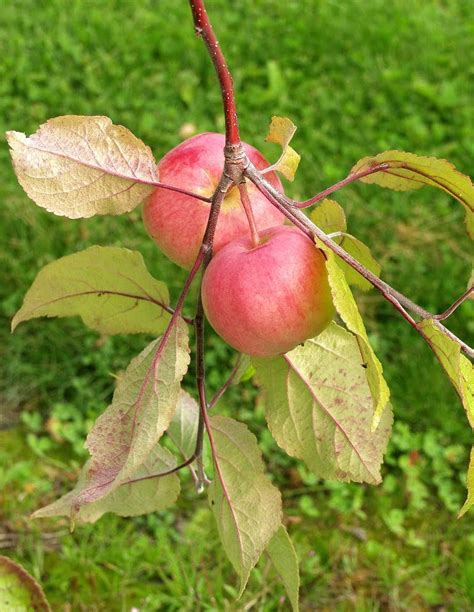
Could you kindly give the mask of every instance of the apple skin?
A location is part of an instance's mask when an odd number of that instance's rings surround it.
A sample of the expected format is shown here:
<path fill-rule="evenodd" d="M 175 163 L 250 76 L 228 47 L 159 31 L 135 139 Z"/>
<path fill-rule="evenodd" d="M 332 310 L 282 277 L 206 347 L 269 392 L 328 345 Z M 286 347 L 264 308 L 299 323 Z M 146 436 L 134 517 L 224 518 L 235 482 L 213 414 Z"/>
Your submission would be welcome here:
<path fill-rule="evenodd" d="M 174 262 L 186 269 L 190 269 L 194 263 L 203 238 L 210 210 L 210 204 L 189 196 L 158 188 L 146 200 L 143 211 L 143 218 L 146 229 L 162 251 Z M 160 182 L 178 187 L 208 197 L 212 196 L 223 170 L 225 137 L 220 133 L 203 133 L 186 140 L 167 153 L 158 164 Z M 250 235 L 248 221 L 241 203 L 237 187 L 233 187 L 223 201 L 216 229 L 213 248 L 216 253 L 226 244 L 239 237 Z M 284 223 L 284 216 L 249 182 L 247 186 L 256 224 L 259 230 Z M 269 165 L 259 151 L 250 145 L 242 143 L 251 162 L 259 169 L 263 169 Z M 278 190 L 283 191 L 281 183 L 275 173 L 268 173 L 265 178 Z"/>
<path fill-rule="evenodd" d="M 211 261 L 204 274 L 202 285 L 202 297 L 205 314 L 213 328 L 226 342 L 239 351 L 252 356 L 269 357 L 287 352 L 306 340 L 317 335 L 329 324 L 334 314 L 324 255 L 307 236 L 295 227 L 278 226 L 260 232 L 260 244 L 254 248 L 249 238 L 244 237 L 230 243 L 219 251 Z"/>

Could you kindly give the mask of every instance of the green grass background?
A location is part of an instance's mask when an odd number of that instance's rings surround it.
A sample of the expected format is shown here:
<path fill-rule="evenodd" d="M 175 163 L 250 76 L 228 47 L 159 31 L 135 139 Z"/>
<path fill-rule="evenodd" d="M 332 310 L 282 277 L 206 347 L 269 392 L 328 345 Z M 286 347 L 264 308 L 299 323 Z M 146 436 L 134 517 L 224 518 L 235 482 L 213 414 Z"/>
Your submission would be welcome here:
<path fill-rule="evenodd" d="M 31 321 L 10 337 L 9 322 L 40 267 L 54 259 L 94 244 L 123 246 L 141 251 L 152 273 L 167 281 L 175 298 L 184 275 L 158 252 L 143 230 L 139 210 L 123 217 L 73 221 L 47 215 L 30 202 L 16 182 L 5 142 L 0 145 L 0 316 L 0 548 L 23 563 L 41 581 L 55 610 L 288 610 L 281 585 L 266 563 L 259 564 L 242 599 L 236 604 L 237 581 L 222 552 L 205 499 L 196 496 L 188 483 L 176 509 L 131 521 L 107 515 L 94 526 L 79 527 L 70 535 L 65 520 L 30 522 L 29 512 L 70 488 L 84 459 L 83 440 L 95 417 L 104 410 L 113 392 L 114 376 L 149 340 L 143 337 L 98 338 L 75 320 Z M 242 137 L 275 158 L 279 152 L 263 141 L 272 114 L 289 116 L 299 127 L 293 146 L 303 155 L 297 178 L 286 190 L 295 197 L 307 197 L 343 177 L 359 158 L 393 147 L 448 158 L 462 171 L 472 174 L 474 155 L 474 18 L 471 0 L 344 0 L 208 0 L 208 8 L 234 74 Z M 462 408 L 430 352 L 390 306 L 374 293 L 359 298 L 373 344 L 382 360 L 392 392 L 396 425 L 384 472 L 384 484 L 376 488 L 318 481 L 277 449 L 265 428 L 257 393 L 250 383 L 226 396 L 219 409 L 247 422 L 258 436 L 271 473 L 284 492 L 285 508 L 301 562 L 303 610 L 470 610 L 474 605 L 473 518 L 455 519 L 462 501 L 470 435 Z M 48 118 L 64 114 L 102 114 L 129 128 L 160 156 L 179 141 L 182 125 L 190 122 L 196 131 L 223 131 L 219 88 L 201 41 L 195 37 L 186 0 L 3 0 L 0 10 L 0 132 L 12 129 L 31 133 Z M 346 209 L 350 231 L 367 242 L 383 265 L 384 278 L 433 312 L 444 310 L 467 286 L 472 248 L 465 236 L 460 206 L 433 189 L 398 194 L 358 184 L 334 196 Z M 209 388 L 216 389 L 229 370 L 233 352 L 208 333 Z M 466 304 L 450 319 L 450 327 L 468 341 L 474 337 L 473 304 Z"/>

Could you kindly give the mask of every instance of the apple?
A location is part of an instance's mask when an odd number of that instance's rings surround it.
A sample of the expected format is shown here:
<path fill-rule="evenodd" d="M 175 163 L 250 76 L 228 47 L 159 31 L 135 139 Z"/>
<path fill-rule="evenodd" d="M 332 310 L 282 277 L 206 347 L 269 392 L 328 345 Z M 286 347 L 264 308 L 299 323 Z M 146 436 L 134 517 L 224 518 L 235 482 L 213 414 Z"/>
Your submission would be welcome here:
<path fill-rule="evenodd" d="M 174 262 L 186 269 L 190 269 L 195 261 L 205 230 L 211 205 L 190 196 L 181 194 L 158 187 L 146 201 L 143 210 L 144 223 L 148 232 L 163 252 Z M 183 142 L 167 153 L 158 164 L 160 181 L 207 197 L 212 196 L 223 170 L 225 137 L 217 133 L 202 133 Z M 213 248 L 215 252 L 234 239 L 250 234 L 247 218 L 240 201 L 238 189 L 233 186 L 223 201 L 216 229 Z M 284 223 L 284 217 L 252 184 L 248 184 L 248 190 L 257 229 L 260 230 Z M 259 169 L 263 169 L 269 165 L 260 152 L 248 144 L 242 143 L 251 162 Z M 283 192 L 282 184 L 275 173 L 269 173 L 266 177 L 275 188 Z"/>
<path fill-rule="evenodd" d="M 287 352 L 300 343 L 319 334 L 329 323 L 334 315 L 324 256 L 311 240 L 297 228 L 288 226 L 276 226 L 260 232 L 260 244 L 254 247 L 249 237 L 240 238 L 226 245 L 212 259 L 203 276 L 202 295 L 204 311 L 212 327 L 226 342 L 239 351 L 253 356 L 270 357 Z"/>

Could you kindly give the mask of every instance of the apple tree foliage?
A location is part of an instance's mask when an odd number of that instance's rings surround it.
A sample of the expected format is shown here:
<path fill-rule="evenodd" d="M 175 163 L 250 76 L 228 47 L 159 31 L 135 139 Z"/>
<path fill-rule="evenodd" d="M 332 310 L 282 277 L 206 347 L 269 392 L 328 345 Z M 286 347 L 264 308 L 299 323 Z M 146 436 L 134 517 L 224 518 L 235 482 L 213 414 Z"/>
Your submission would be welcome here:
<path fill-rule="evenodd" d="M 196 262 L 175 308 L 171 306 L 165 280 L 151 277 L 140 254 L 124 248 L 93 246 L 48 264 L 37 275 L 12 323 L 12 327 L 36 317 L 80 316 L 86 326 L 103 334 L 146 334 L 154 338 L 131 362 L 118 381 L 112 402 L 95 423 L 85 443 L 90 455 L 73 490 L 35 513 L 36 517 L 67 515 L 73 522 L 94 522 L 107 512 L 130 516 L 160 510 L 174 503 L 180 492 L 179 468 L 188 466 L 199 489 L 206 487 L 223 547 L 240 578 L 241 592 L 261 554 L 267 554 L 282 580 L 294 610 L 298 608 L 298 560 L 285 526 L 280 493 L 265 472 L 265 465 L 255 436 L 238 420 L 219 415 L 198 384 L 199 402 L 180 388 L 191 359 L 188 331 L 196 319 L 183 316 L 183 303 L 190 285 L 206 257 Z M 466 299 L 473 297 L 472 285 L 443 315 L 432 315 L 382 281 L 380 267 L 367 246 L 348 232 L 343 207 L 326 196 L 354 180 L 402 191 L 429 186 L 444 190 L 464 206 L 467 231 L 474 239 L 474 188 L 470 180 L 447 161 L 398 151 L 388 151 L 357 161 L 346 179 L 304 202 L 296 202 L 268 187 L 264 174 L 271 169 L 292 180 L 300 157 L 289 144 L 296 128 L 288 118 L 273 117 L 267 139 L 282 146 L 281 158 L 258 175 L 244 169 L 239 176 L 258 184 L 271 202 L 285 210 L 289 219 L 312 236 L 325 255 L 332 297 L 338 316 L 321 334 L 286 354 L 268 358 L 241 356 L 224 388 L 252 375 L 262 390 L 267 424 L 278 445 L 321 478 L 377 484 L 381 479 L 380 471 L 391 430 L 392 412 L 382 366 L 372 348 L 351 287 L 366 291 L 375 287 L 429 344 L 463 402 L 470 425 L 474 426 L 474 395 L 473 350 L 441 323 Z M 108 214 L 124 214 L 139 206 L 154 190 L 162 187 L 153 151 L 124 127 L 115 125 L 105 116 L 64 116 L 48 120 L 32 136 L 10 131 L 7 136 L 17 180 L 34 203 L 50 212 L 73 219 Z M 467 475 L 468 496 L 460 515 L 474 505 L 474 453 Z M 208 481 L 200 449 L 205 434 L 209 442 Z M 308 217 L 298 209 L 317 204 Z M 198 346 L 197 370 L 204 369 Z"/>

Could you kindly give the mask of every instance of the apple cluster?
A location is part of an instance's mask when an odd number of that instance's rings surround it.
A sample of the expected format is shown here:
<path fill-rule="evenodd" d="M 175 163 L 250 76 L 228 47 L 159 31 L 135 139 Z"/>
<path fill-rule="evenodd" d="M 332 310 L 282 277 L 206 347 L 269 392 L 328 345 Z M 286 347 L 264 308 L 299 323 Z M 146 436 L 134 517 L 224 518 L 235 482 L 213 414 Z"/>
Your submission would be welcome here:
<path fill-rule="evenodd" d="M 305 234 L 298 229 L 284 224 L 284 216 L 250 183 L 248 191 L 259 239 L 257 246 L 252 241 L 248 221 L 236 186 L 229 190 L 222 204 L 215 232 L 213 247 L 214 256 L 205 271 L 202 282 L 202 296 L 204 311 L 210 323 L 219 335 L 234 348 L 246 354 L 267 357 L 285 353 L 306 340 L 317 335 L 328 325 L 334 314 L 323 254 Z M 190 269 L 196 259 L 204 234 L 210 210 L 210 204 L 190 196 L 159 188 L 145 202 L 143 216 L 146 229 L 162 251 L 173 261 L 185 269 Z M 203 196 L 212 197 L 224 168 L 224 135 L 204 132 L 187 140 L 165 154 L 158 166 L 160 181 Z M 258 150 L 242 142 L 246 154 L 257 169 L 265 169 L 269 164 Z M 284 191 L 276 173 L 268 173 L 267 179 L 277 190 Z"/>

